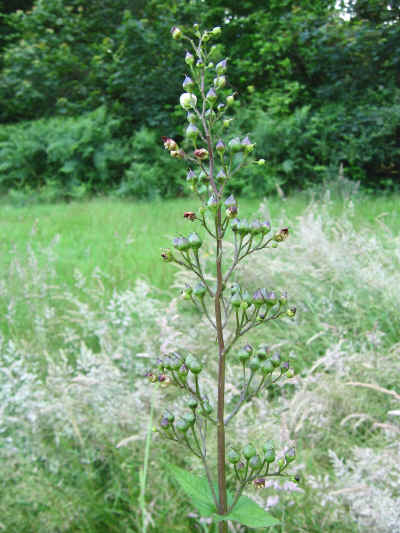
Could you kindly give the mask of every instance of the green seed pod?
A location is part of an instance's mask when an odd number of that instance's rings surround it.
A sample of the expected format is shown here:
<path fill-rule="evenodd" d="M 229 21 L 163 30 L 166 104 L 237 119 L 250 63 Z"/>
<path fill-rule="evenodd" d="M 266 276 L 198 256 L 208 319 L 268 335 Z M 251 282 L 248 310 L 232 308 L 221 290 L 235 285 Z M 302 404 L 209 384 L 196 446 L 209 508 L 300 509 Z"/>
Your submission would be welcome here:
<path fill-rule="evenodd" d="M 228 451 L 227 457 L 229 462 L 233 464 L 237 464 L 240 460 L 240 454 L 234 450 L 232 449 Z"/>
<path fill-rule="evenodd" d="M 195 141 L 199 133 L 199 129 L 192 123 L 190 123 L 186 130 L 186 136 L 190 139 Z"/>
<path fill-rule="evenodd" d="M 207 203 L 207 207 L 212 211 L 216 211 L 218 207 L 219 204 L 218 200 L 214 194 L 212 194 L 209 199 Z"/>
<path fill-rule="evenodd" d="M 252 444 L 249 444 L 245 446 L 242 451 L 244 457 L 248 460 L 249 460 L 258 453 Z"/>
<path fill-rule="evenodd" d="M 183 419 L 181 419 L 176 422 L 175 426 L 177 430 L 183 433 L 186 433 L 188 430 L 190 426 L 190 423 L 187 421 Z"/>
<path fill-rule="evenodd" d="M 203 400 L 202 409 L 205 414 L 211 414 L 213 410 L 213 408 L 208 399 Z"/>
<path fill-rule="evenodd" d="M 284 469 L 286 465 L 285 459 L 284 458 L 280 458 L 277 463 L 279 470 L 280 471 Z"/>
<path fill-rule="evenodd" d="M 279 366 L 281 362 L 281 358 L 279 352 L 274 352 L 270 358 L 270 360 L 271 362 L 274 367 L 278 367 Z"/>
<path fill-rule="evenodd" d="M 238 218 L 233 218 L 235 219 L 231 220 L 231 228 L 234 233 L 238 232 L 240 221 Z"/>
<path fill-rule="evenodd" d="M 264 302 L 264 297 L 261 290 L 259 288 L 253 295 L 252 302 L 255 307 L 259 308 Z"/>
<path fill-rule="evenodd" d="M 269 352 L 269 348 L 267 345 L 263 344 L 264 345 L 260 345 L 256 352 L 256 354 L 260 360 L 265 360 L 267 357 Z"/>
<path fill-rule="evenodd" d="M 253 372 L 257 372 L 260 368 L 260 362 L 258 358 L 256 357 L 252 357 L 249 363 L 249 367 Z"/>
<path fill-rule="evenodd" d="M 189 354 L 186 358 L 185 361 L 186 366 L 188 367 L 191 372 L 195 374 L 199 374 L 202 370 L 202 366 L 195 357 Z"/>
<path fill-rule="evenodd" d="M 269 464 L 274 462 L 276 457 L 275 450 L 274 448 L 269 448 L 271 449 L 266 449 L 264 452 L 264 458 L 267 463 L 269 463 Z"/>
<path fill-rule="evenodd" d="M 206 292 L 206 288 L 204 284 L 201 282 L 200 282 L 196 284 L 193 290 L 193 294 L 198 298 L 201 299 L 205 296 Z"/>
<path fill-rule="evenodd" d="M 182 85 L 184 90 L 191 93 L 193 90 L 195 85 L 193 81 L 190 77 L 186 76 L 184 80 Z"/>
<path fill-rule="evenodd" d="M 192 397 L 190 397 L 187 401 L 187 406 L 194 410 L 197 408 L 198 404 L 198 400 L 196 398 Z"/>
<path fill-rule="evenodd" d="M 182 364 L 179 369 L 178 372 L 179 376 L 182 378 L 186 378 L 186 377 L 188 373 L 188 368 L 186 364 Z"/>
<path fill-rule="evenodd" d="M 185 60 L 186 64 L 190 66 L 192 66 L 194 63 L 194 57 L 191 53 L 187 52 L 186 51 Z"/>
<path fill-rule="evenodd" d="M 287 463 L 290 463 L 294 461 L 296 457 L 296 451 L 294 447 L 292 447 L 288 449 L 285 454 L 285 458 Z"/>
<path fill-rule="evenodd" d="M 193 232 L 189 235 L 188 240 L 191 248 L 197 250 L 201 247 L 202 243 L 202 241 L 198 234 L 195 232 Z"/>
<path fill-rule="evenodd" d="M 243 348 L 238 351 L 237 356 L 238 358 L 242 363 L 247 361 L 250 359 L 250 355 L 251 355 L 248 351 Z"/>
<path fill-rule="evenodd" d="M 259 221 L 257 220 L 256 220 L 252 222 L 250 227 L 252 235 L 256 235 L 261 233 L 261 225 Z"/>
<path fill-rule="evenodd" d="M 184 413 L 183 418 L 186 422 L 188 422 L 190 426 L 193 426 L 195 422 L 196 418 L 195 414 L 191 411 L 189 412 Z"/>
<path fill-rule="evenodd" d="M 266 304 L 270 307 L 273 307 L 277 302 L 278 301 L 276 293 L 273 291 L 269 292 L 268 292 L 265 298 L 265 300 Z"/>
<path fill-rule="evenodd" d="M 249 462 L 249 466 L 253 469 L 258 469 L 261 465 L 261 460 L 259 455 L 257 454 L 250 458 Z"/>
<path fill-rule="evenodd" d="M 275 449 L 275 446 L 273 441 L 272 440 L 268 440 L 264 443 L 263 448 L 264 452 L 271 449 Z"/>
<path fill-rule="evenodd" d="M 228 144 L 229 148 L 233 153 L 237 153 L 241 151 L 242 149 L 241 142 L 240 144 L 240 140 L 238 137 L 234 137 Z"/>
<path fill-rule="evenodd" d="M 267 375 L 273 372 L 274 368 L 274 367 L 270 360 L 263 360 L 260 365 L 260 369 L 263 375 Z"/>
<path fill-rule="evenodd" d="M 237 291 L 231 298 L 231 303 L 233 307 L 237 309 L 240 307 L 241 303 L 241 298 L 239 293 Z"/>
<path fill-rule="evenodd" d="M 244 236 L 250 233 L 250 226 L 249 222 L 245 219 L 241 219 L 238 225 L 238 232 L 239 234 Z"/>

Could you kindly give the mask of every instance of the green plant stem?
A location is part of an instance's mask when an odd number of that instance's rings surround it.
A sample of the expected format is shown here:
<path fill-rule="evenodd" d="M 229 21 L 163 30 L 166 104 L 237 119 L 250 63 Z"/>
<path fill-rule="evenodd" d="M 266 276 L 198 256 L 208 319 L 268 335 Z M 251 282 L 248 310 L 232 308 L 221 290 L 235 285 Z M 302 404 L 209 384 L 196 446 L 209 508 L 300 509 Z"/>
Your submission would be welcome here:
<path fill-rule="evenodd" d="M 141 470 L 140 475 L 140 486 L 139 503 L 141 511 L 142 521 L 142 533 L 147 533 L 146 506 L 145 497 L 148 466 L 152 436 L 153 415 L 154 409 L 154 398 L 155 394 L 153 393 L 151 397 L 150 415 L 146 437 L 144 459 L 142 472 Z"/>

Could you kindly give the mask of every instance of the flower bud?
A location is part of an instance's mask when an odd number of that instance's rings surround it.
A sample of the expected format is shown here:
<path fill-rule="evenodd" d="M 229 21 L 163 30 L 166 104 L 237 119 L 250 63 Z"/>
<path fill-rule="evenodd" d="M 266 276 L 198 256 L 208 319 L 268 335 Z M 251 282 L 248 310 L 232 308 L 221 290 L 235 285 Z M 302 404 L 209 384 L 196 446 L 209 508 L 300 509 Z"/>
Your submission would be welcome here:
<path fill-rule="evenodd" d="M 162 140 L 164 144 L 164 148 L 169 151 L 175 151 L 179 149 L 178 145 L 174 139 L 167 137 L 163 136 L 162 139 Z"/>
<path fill-rule="evenodd" d="M 228 96 L 227 95 L 226 102 L 228 106 L 231 106 L 233 104 L 235 99 L 234 100 L 234 96 L 233 94 Z"/>
<path fill-rule="evenodd" d="M 190 423 L 187 421 L 183 419 L 177 421 L 175 426 L 177 430 L 183 433 L 186 433 L 188 430 L 190 426 Z"/>
<path fill-rule="evenodd" d="M 186 220 L 188 220 L 192 221 L 196 220 L 196 214 L 194 212 L 188 211 L 183 213 L 185 214 L 183 215 Z"/>
<path fill-rule="evenodd" d="M 253 483 L 254 483 L 255 488 L 260 489 L 265 487 L 266 480 L 264 479 L 266 478 L 256 478 Z"/>
<path fill-rule="evenodd" d="M 296 451 L 294 447 L 292 447 L 288 449 L 285 454 L 285 458 L 287 463 L 290 463 L 294 461 L 296 457 Z"/>
<path fill-rule="evenodd" d="M 192 288 L 190 286 L 186 285 L 186 287 L 183 291 L 182 289 L 182 297 L 186 300 L 190 300 L 191 298 L 192 292 Z"/>
<path fill-rule="evenodd" d="M 223 183 L 226 179 L 227 177 L 224 170 L 222 168 L 218 173 L 216 177 L 217 181 L 219 184 Z"/>
<path fill-rule="evenodd" d="M 257 372 L 260 368 L 260 360 L 256 357 L 252 357 L 249 363 L 249 367 L 253 372 Z"/>
<path fill-rule="evenodd" d="M 244 447 L 242 452 L 244 457 L 248 460 L 249 460 L 258 453 L 252 444 L 249 444 Z"/>
<path fill-rule="evenodd" d="M 171 366 L 172 370 L 176 370 L 175 371 L 179 369 L 182 363 L 182 356 L 177 352 L 173 352 L 171 355 L 170 359 L 171 361 Z"/>
<path fill-rule="evenodd" d="M 190 397 L 187 402 L 187 406 L 194 410 L 197 408 L 198 404 L 198 402 L 196 398 L 192 397 Z"/>
<path fill-rule="evenodd" d="M 166 417 L 162 417 L 160 421 L 160 425 L 162 429 L 166 430 L 170 427 L 171 423 L 170 422 Z"/>
<path fill-rule="evenodd" d="M 286 313 L 288 317 L 293 318 L 296 314 L 296 307 L 290 307 L 287 311 Z"/>
<path fill-rule="evenodd" d="M 190 123 L 186 130 L 186 135 L 189 139 L 196 140 L 197 137 L 199 133 L 199 131 L 198 129 L 194 124 Z"/>
<path fill-rule="evenodd" d="M 173 39 L 176 40 L 180 39 L 182 36 L 182 32 L 179 28 L 174 26 L 174 27 L 171 28 L 171 34 Z"/>
<path fill-rule="evenodd" d="M 263 344 L 264 345 L 260 345 L 256 352 L 257 357 L 261 360 L 265 360 L 266 359 L 269 352 L 269 349 L 267 345 Z"/>
<path fill-rule="evenodd" d="M 195 107 L 197 103 L 197 97 L 192 93 L 186 92 L 180 95 L 180 105 L 184 108 L 182 109 L 188 110 Z"/>
<path fill-rule="evenodd" d="M 200 59 L 198 59 L 196 63 L 196 67 L 199 68 L 203 68 L 205 66 L 204 62 Z"/>
<path fill-rule="evenodd" d="M 252 222 L 250 228 L 251 226 L 251 233 L 254 235 L 256 235 L 262 232 L 261 227 L 260 221 L 256 220 Z"/>
<path fill-rule="evenodd" d="M 197 119 L 196 115 L 194 113 L 190 112 L 188 112 L 187 115 L 187 119 L 189 123 L 195 123 L 195 122 Z"/>
<path fill-rule="evenodd" d="M 221 154 L 223 154 L 225 150 L 225 146 L 221 139 L 219 140 L 216 145 L 216 151 Z"/>
<path fill-rule="evenodd" d="M 190 77 L 186 76 L 182 84 L 184 90 L 190 93 L 192 93 L 193 90 L 195 86 L 194 82 Z"/>
<path fill-rule="evenodd" d="M 250 458 L 249 462 L 249 466 L 253 469 L 258 469 L 261 465 L 261 460 L 258 454 L 257 454 Z"/>
<path fill-rule="evenodd" d="M 276 457 L 275 450 L 274 448 L 271 448 L 264 450 L 264 458 L 267 463 L 269 463 L 269 464 L 274 462 Z"/>
<path fill-rule="evenodd" d="M 194 150 L 194 155 L 197 159 L 202 160 L 204 160 L 208 158 L 209 156 L 208 152 L 205 148 L 202 148 Z"/>
<path fill-rule="evenodd" d="M 234 449 L 230 449 L 228 452 L 227 457 L 229 462 L 233 464 L 237 464 L 240 460 L 240 454 L 236 451 Z"/>
<path fill-rule="evenodd" d="M 202 243 L 202 241 L 198 234 L 195 232 L 193 232 L 189 235 L 188 240 L 191 248 L 197 250 L 201 247 Z"/>
<path fill-rule="evenodd" d="M 269 222 L 268 221 L 264 221 L 262 222 L 261 223 L 261 231 L 263 235 L 267 234 L 270 231 L 271 227 Z"/>
<path fill-rule="evenodd" d="M 185 57 L 185 61 L 187 65 L 192 66 L 193 66 L 194 62 L 194 57 L 191 53 L 187 51 Z"/>
<path fill-rule="evenodd" d="M 260 166 L 266 165 L 265 164 L 265 159 L 264 159 L 260 158 L 262 159 L 257 160 L 257 164 Z"/>
<path fill-rule="evenodd" d="M 260 369 L 262 374 L 266 376 L 267 375 L 272 373 L 274 369 L 274 367 L 270 360 L 263 360 L 260 365 Z"/>
<path fill-rule="evenodd" d="M 241 303 L 241 298 L 239 293 L 237 291 L 236 293 L 232 295 L 231 300 L 231 305 L 236 309 L 238 309 L 240 307 Z"/>
<path fill-rule="evenodd" d="M 253 295 L 252 302 L 255 306 L 256 307 L 260 307 L 264 302 L 264 297 L 261 290 L 259 288 Z"/>
<path fill-rule="evenodd" d="M 286 377 L 289 379 L 293 378 L 295 374 L 293 369 L 291 368 L 289 368 L 286 372 Z"/>
<path fill-rule="evenodd" d="M 171 157 L 179 159 L 183 159 L 185 155 L 185 152 L 181 149 L 179 150 L 174 150 L 170 152 Z"/>
<path fill-rule="evenodd" d="M 249 222 L 245 219 L 241 219 L 238 225 L 238 232 L 239 234 L 244 236 L 250 233 L 250 226 Z"/>
<path fill-rule="evenodd" d="M 160 374 L 158 377 L 158 381 L 160 384 L 160 386 L 164 388 L 170 385 L 171 381 L 170 377 L 164 374 Z"/>
<path fill-rule="evenodd" d="M 211 414 L 213 410 L 213 409 L 208 399 L 207 398 L 203 400 L 202 405 L 202 411 L 206 414 Z"/>
<path fill-rule="evenodd" d="M 188 240 L 184 237 L 175 237 L 172 242 L 174 247 L 180 251 L 185 251 L 189 249 L 190 248 L 190 244 Z"/>
<path fill-rule="evenodd" d="M 276 293 L 273 291 L 269 292 L 268 292 L 265 297 L 265 301 L 267 305 L 267 306 L 272 307 L 276 304 L 278 300 L 277 297 Z"/>
<path fill-rule="evenodd" d="M 165 249 L 161 254 L 162 259 L 166 262 L 172 262 L 174 259 L 174 257 L 171 250 L 169 249 Z"/>
<path fill-rule="evenodd" d="M 252 354 L 254 350 L 252 345 L 248 344 L 247 344 L 243 347 L 243 351 L 244 350 L 251 355 Z"/>
<path fill-rule="evenodd" d="M 211 30 L 211 34 L 214 36 L 218 36 L 220 35 L 222 30 L 221 31 L 221 27 L 217 26 L 215 27 Z"/>
<path fill-rule="evenodd" d="M 206 95 L 206 100 L 212 104 L 214 104 L 217 99 L 217 95 L 214 89 L 215 88 L 210 88 Z"/>
<path fill-rule="evenodd" d="M 217 210 L 219 203 L 215 195 L 213 194 L 212 194 L 209 199 L 207 203 L 207 207 L 211 210 L 213 211 Z"/>
<path fill-rule="evenodd" d="M 169 411 L 165 411 L 163 414 L 163 418 L 167 419 L 167 421 L 171 423 L 174 422 L 175 418 L 175 416 L 171 413 Z"/>
<path fill-rule="evenodd" d="M 206 292 L 206 288 L 204 284 L 201 282 L 200 282 L 196 284 L 194 288 L 193 293 L 197 298 L 201 299 L 205 296 Z"/>
<path fill-rule="evenodd" d="M 154 383 L 158 380 L 157 376 L 153 374 L 154 373 L 150 371 L 146 373 L 146 377 L 147 377 L 150 383 Z"/>
<path fill-rule="evenodd" d="M 237 355 L 238 359 L 243 363 L 249 360 L 251 355 L 248 351 L 243 348 L 242 348 L 238 351 Z"/>
<path fill-rule="evenodd" d="M 213 80 L 214 86 L 216 89 L 220 89 L 226 86 L 226 77 L 223 75 L 220 76 L 218 76 Z"/>
<path fill-rule="evenodd" d="M 228 144 L 228 145 L 232 153 L 236 153 L 241 151 L 242 147 L 240 141 L 241 140 L 237 137 L 234 137 Z"/>
<path fill-rule="evenodd" d="M 240 221 L 238 218 L 234 218 L 231 222 L 231 228 L 234 233 L 238 232 Z"/>
<path fill-rule="evenodd" d="M 274 367 L 278 367 L 280 365 L 281 359 L 279 352 L 274 352 L 270 358 L 270 360 L 271 362 Z"/>
<path fill-rule="evenodd" d="M 187 376 L 188 372 L 188 366 L 187 368 L 186 364 L 182 364 L 179 369 L 178 372 L 178 373 L 181 378 L 185 378 Z"/>
<path fill-rule="evenodd" d="M 279 232 L 274 235 L 273 239 L 277 242 L 281 242 L 287 239 L 289 235 L 289 231 L 288 228 L 282 228 Z"/>
<path fill-rule="evenodd" d="M 185 412 L 182 418 L 191 426 L 193 426 L 195 422 L 196 418 L 195 414 L 192 412 Z"/>
<path fill-rule="evenodd" d="M 281 372 L 284 373 L 288 371 L 289 369 L 289 363 L 286 361 L 282 361 L 280 365 Z"/>
<path fill-rule="evenodd" d="M 207 66 L 208 69 L 210 69 L 214 67 L 214 63 L 213 62 L 209 62 Z"/>
<path fill-rule="evenodd" d="M 223 59 L 223 60 L 216 64 L 216 71 L 218 75 L 224 74 L 227 68 L 227 59 Z"/>
<path fill-rule="evenodd" d="M 223 103 L 219 103 L 217 107 L 217 109 L 220 113 L 225 107 L 225 105 Z"/>
<path fill-rule="evenodd" d="M 281 471 L 285 468 L 286 464 L 286 462 L 284 458 L 283 457 L 281 458 L 277 461 L 277 463 L 279 471 Z"/>
<path fill-rule="evenodd" d="M 188 367 L 191 372 L 195 374 L 199 374 L 202 370 L 202 366 L 195 357 L 189 354 L 186 358 L 185 361 L 186 366 Z"/>
<path fill-rule="evenodd" d="M 207 31 L 205 31 L 202 38 L 204 42 L 208 42 L 209 41 L 211 37 L 211 33 Z"/>
<path fill-rule="evenodd" d="M 286 291 L 280 295 L 279 298 L 279 302 L 281 305 L 285 305 L 287 302 L 287 293 Z"/>
<path fill-rule="evenodd" d="M 224 128 L 228 128 L 229 127 L 231 122 L 232 122 L 233 118 L 225 118 L 223 121 L 223 126 Z"/>
<path fill-rule="evenodd" d="M 246 136 L 241 142 L 241 144 L 243 148 L 245 153 L 248 154 L 252 152 L 254 150 L 255 144 L 252 144 L 248 136 Z"/>

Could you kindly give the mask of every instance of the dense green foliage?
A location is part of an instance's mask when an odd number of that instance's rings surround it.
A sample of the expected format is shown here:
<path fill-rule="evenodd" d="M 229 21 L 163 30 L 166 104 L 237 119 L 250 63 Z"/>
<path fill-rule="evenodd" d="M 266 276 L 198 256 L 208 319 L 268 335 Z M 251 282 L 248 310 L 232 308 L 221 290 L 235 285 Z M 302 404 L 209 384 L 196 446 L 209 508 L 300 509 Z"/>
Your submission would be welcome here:
<path fill-rule="evenodd" d="M 178 126 L 182 111 L 176 107 L 179 95 L 180 72 L 185 70 L 176 44 L 171 45 L 169 32 L 172 25 L 190 25 L 197 22 L 206 26 L 223 25 L 222 39 L 215 49 L 215 60 L 233 56 L 230 72 L 231 90 L 241 93 L 242 109 L 238 109 L 242 125 L 257 139 L 259 154 L 269 158 L 268 172 L 247 175 L 234 184 L 234 190 L 258 194 L 268 191 L 277 183 L 291 187 L 328 179 L 337 173 L 341 162 L 347 176 L 371 188 L 392 187 L 399 184 L 400 27 L 398 3 L 385 0 L 353 0 L 338 10 L 334 0 L 304 1 L 280 0 L 236 2 L 227 0 L 152 1 L 112 0 L 37 0 L 29 12 L 30 2 L 7 4 L 0 21 L 0 121 L 6 123 L 69 116 L 81 121 L 84 114 L 105 106 L 110 123 L 103 131 L 113 132 L 113 140 L 124 153 L 133 133 L 144 126 L 156 132 L 146 134 L 148 140 L 165 135 L 180 136 Z M 110 190 L 123 181 L 122 194 L 145 195 L 158 194 L 150 191 L 160 178 L 161 152 L 145 149 L 142 135 L 143 158 L 135 163 L 134 173 L 144 166 L 140 184 L 131 180 L 125 170 L 131 163 L 114 158 L 119 175 L 109 171 L 96 178 L 78 179 L 79 183 L 100 182 Z M 2 175 L 1 182 L 14 186 L 39 184 L 27 165 L 18 181 Z M 167 194 L 182 194 L 182 184 L 172 176 Z M 41 167 L 41 183 L 47 182 L 54 168 Z M 52 179 L 66 183 L 68 179 L 57 174 Z M 54 123 L 50 120 L 48 136 L 54 133 Z M 157 185 L 158 192 L 163 194 L 164 185 Z M 94 167 L 89 165 L 85 174 L 91 174 Z M 46 123 L 39 122 L 43 132 Z M 342 18 L 345 9 L 349 17 Z M 75 180 L 67 185 L 75 187 Z"/>

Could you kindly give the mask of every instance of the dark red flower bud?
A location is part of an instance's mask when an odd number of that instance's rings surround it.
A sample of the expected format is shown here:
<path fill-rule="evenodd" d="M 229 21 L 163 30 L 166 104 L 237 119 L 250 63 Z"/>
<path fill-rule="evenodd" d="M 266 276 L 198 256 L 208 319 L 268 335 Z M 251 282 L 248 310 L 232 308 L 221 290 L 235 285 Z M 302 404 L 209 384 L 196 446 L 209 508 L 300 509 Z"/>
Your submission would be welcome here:
<path fill-rule="evenodd" d="M 196 214 L 193 212 L 184 212 L 184 215 L 183 215 L 185 219 L 193 221 L 196 219 Z"/>

